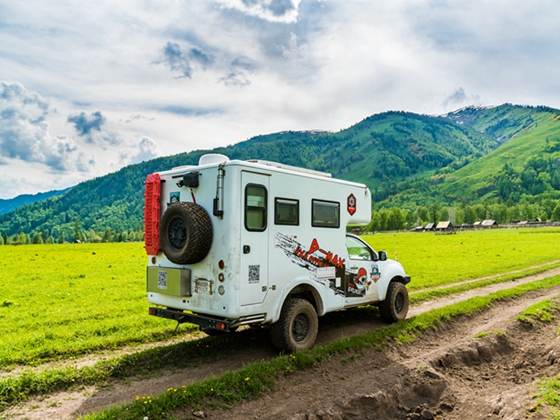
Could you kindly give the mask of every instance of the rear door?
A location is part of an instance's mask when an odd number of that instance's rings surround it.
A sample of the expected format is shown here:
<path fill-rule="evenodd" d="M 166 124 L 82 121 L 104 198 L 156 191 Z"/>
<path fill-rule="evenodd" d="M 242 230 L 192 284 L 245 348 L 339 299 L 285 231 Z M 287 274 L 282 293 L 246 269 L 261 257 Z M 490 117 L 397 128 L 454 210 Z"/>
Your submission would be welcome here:
<path fill-rule="evenodd" d="M 269 215 L 270 211 L 269 198 L 270 175 L 244 171 L 242 171 L 242 191 L 243 197 L 241 223 L 242 228 L 241 241 L 242 256 L 241 261 L 241 277 L 240 300 L 241 305 L 249 305 L 262 303 L 268 291 L 269 241 Z"/>

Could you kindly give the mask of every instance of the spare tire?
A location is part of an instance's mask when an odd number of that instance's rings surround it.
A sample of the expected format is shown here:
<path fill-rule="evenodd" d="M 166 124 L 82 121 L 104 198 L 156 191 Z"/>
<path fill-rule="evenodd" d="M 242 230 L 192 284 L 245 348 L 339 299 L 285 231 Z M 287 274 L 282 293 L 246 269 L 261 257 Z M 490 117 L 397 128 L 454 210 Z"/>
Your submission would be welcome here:
<path fill-rule="evenodd" d="M 210 218 L 208 214 L 200 205 L 189 202 L 179 202 L 169 206 L 164 213 L 161 222 L 160 246 L 164 253 L 171 262 L 178 264 L 192 264 L 197 263 L 204 259 L 209 252 L 212 242 L 212 226 Z"/>

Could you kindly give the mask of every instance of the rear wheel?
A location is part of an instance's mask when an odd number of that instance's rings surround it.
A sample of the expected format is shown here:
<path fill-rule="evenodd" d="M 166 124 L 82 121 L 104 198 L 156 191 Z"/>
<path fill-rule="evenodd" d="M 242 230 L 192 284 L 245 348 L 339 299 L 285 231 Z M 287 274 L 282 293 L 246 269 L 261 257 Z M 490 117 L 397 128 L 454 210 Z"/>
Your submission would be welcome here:
<path fill-rule="evenodd" d="M 393 280 L 389 285 L 386 298 L 385 300 L 379 303 L 379 309 L 381 317 L 386 323 L 394 323 L 406 318 L 408 312 L 409 302 L 408 293 L 404 284 Z"/>
<path fill-rule="evenodd" d="M 279 320 L 271 327 L 271 339 L 275 347 L 281 351 L 292 352 L 311 348 L 315 342 L 318 330 L 318 317 L 314 307 L 309 301 L 299 298 L 288 298 L 284 304 Z"/>

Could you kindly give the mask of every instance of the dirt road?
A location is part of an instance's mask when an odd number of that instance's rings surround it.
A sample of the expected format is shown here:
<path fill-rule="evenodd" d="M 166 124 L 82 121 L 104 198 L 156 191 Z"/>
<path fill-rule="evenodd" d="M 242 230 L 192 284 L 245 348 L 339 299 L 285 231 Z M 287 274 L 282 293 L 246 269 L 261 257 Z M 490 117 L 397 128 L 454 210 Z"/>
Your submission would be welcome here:
<path fill-rule="evenodd" d="M 534 303 L 560 296 L 560 285 L 546 290 L 531 292 L 519 298 L 494 304 L 489 310 L 467 317 L 460 317 L 442 325 L 438 331 L 427 333 L 411 345 L 388 344 L 380 351 L 373 349 L 351 356 L 346 355 L 334 358 L 327 363 L 280 380 L 275 390 L 257 400 L 244 403 L 229 410 L 205 410 L 204 417 L 212 419 L 428 419 L 496 419 L 547 418 L 541 413 L 527 413 L 532 404 L 531 395 L 535 390 L 535 381 L 544 376 L 551 376 L 560 372 L 560 340 L 558 336 L 559 320 L 530 327 L 515 320 L 515 316 Z M 157 378 L 112 383 L 101 389 L 91 388 L 39 397 L 2 413 L 4 419 L 72 419 L 82 414 L 133 401 L 136 395 L 156 395 L 171 387 L 179 387 L 228 370 L 235 370 L 252 361 L 274 358 L 276 354 L 271 346 L 264 345 L 260 349 L 238 353 L 235 358 L 167 374 Z M 317 346 L 383 326 L 379 319 L 368 317 L 350 324 L 339 322 L 346 314 L 340 313 L 321 323 Z M 472 297 L 486 295 L 497 290 L 514 287 L 520 284 L 560 274 L 560 268 L 539 275 L 470 291 L 464 294 L 411 307 L 410 316 Z M 192 411 L 185 411 L 179 418 L 194 418 Z M 474 336 L 485 332 L 492 332 L 480 339 Z"/>

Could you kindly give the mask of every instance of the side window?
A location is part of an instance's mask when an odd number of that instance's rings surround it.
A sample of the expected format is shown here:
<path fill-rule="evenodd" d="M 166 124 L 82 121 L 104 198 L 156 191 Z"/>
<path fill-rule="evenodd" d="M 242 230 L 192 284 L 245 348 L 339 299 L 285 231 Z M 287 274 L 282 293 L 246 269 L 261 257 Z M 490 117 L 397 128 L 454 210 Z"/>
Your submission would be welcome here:
<path fill-rule="evenodd" d="M 264 186 L 255 184 L 247 184 L 245 191 L 245 226 L 248 231 L 262 231 L 266 230 L 267 224 L 267 191 Z"/>
<path fill-rule="evenodd" d="M 315 227 L 340 228 L 340 203 L 336 202 L 332 202 L 316 200 L 312 200 L 312 226 Z"/>
<path fill-rule="evenodd" d="M 288 225 L 299 226 L 299 200 L 288 199 L 280 198 L 275 198 L 275 224 L 280 225 Z"/>
<path fill-rule="evenodd" d="M 369 261 L 374 260 L 371 249 L 363 243 L 355 238 L 347 236 L 346 239 L 346 246 L 348 251 L 349 259 L 356 260 L 365 260 Z"/>

